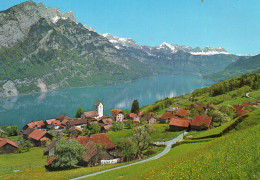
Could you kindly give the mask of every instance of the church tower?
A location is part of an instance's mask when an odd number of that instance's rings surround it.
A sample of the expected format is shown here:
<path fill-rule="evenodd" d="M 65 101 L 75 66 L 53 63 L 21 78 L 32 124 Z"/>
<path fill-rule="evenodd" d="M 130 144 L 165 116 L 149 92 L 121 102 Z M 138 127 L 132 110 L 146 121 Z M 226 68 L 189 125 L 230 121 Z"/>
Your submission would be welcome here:
<path fill-rule="evenodd" d="M 96 110 L 98 114 L 98 118 L 103 117 L 103 105 L 100 101 L 96 101 L 95 105 L 94 103 L 95 109 Z"/>

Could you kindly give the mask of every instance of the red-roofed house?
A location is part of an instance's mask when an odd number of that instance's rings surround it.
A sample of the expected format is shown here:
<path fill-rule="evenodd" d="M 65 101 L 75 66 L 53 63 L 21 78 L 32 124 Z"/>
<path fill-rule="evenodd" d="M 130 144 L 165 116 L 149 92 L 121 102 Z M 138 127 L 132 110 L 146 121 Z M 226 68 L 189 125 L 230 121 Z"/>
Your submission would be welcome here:
<path fill-rule="evenodd" d="M 64 114 L 62 114 L 58 116 L 57 115 L 56 120 L 62 121 L 65 120 L 71 120 L 71 118 Z"/>
<path fill-rule="evenodd" d="M 118 158 L 115 159 L 115 156 L 114 156 L 107 151 L 103 151 L 97 147 L 95 143 L 93 141 L 89 141 L 85 146 L 86 150 L 83 154 L 83 160 L 79 161 L 79 163 L 78 164 L 82 166 L 96 166 L 104 163 L 101 162 L 105 161 L 105 162 L 110 164 L 120 162 L 120 159 Z"/>
<path fill-rule="evenodd" d="M 49 129 L 53 129 L 54 128 L 52 122 L 57 120 L 55 119 L 48 119 L 50 120 L 46 120 L 45 123 L 46 127 Z"/>
<path fill-rule="evenodd" d="M 129 113 L 128 116 L 129 119 L 133 119 L 132 120 L 137 122 L 140 123 L 140 118 L 137 114 L 133 113 Z"/>
<path fill-rule="evenodd" d="M 188 110 L 179 109 L 177 113 L 176 112 L 176 116 L 183 117 L 184 117 L 188 115 L 189 115 L 190 111 Z"/>
<path fill-rule="evenodd" d="M 117 122 L 122 122 L 124 118 L 124 115 L 122 109 L 112 109 L 111 112 L 112 116 L 114 117 Z"/>
<path fill-rule="evenodd" d="M 144 115 L 141 119 L 146 121 L 148 124 L 152 124 L 156 123 L 156 119 L 151 115 Z"/>
<path fill-rule="evenodd" d="M 191 129 L 196 130 L 201 130 L 208 129 L 212 127 L 212 117 L 200 116 L 194 116 L 190 124 L 191 125 Z"/>
<path fill-rule="evenodd" d="M 18 152 L 18 147 L 17 143 L 13 141 L 6 138 L 0 141 L 0 154 L 18 153 L 16 152 Z"/>
<path fill-rule="evenodd" d="M 171 118 L 175 117 L 175 113 L 171 112 L 166 112 L 161 116 L 159 118 L 161 122 L 165 122 L 168 123 Z"/>
<path fill-rule="evenodd" d="M 101 134 L 96 134 L 89 136 L 80 136 L 77 138 L 77 142 L 78 140 L 83 146 L 87 146 L 85 145 L 90 141 L 91 141 L 97 144 L 101 144 L 104 145 L 104 149 L 108 150 L 112 150 L 115 149 L 115 146 L 108 136 L 104 133 L 99 133 Z"/>
<path fill-rule="evenodd" d="M 52 121 L 52 125 L 54 128 L 55 129 L 59 129 L 61 125 L 61 122 L 58 120 L 54 120 L 56 121 Z"/>
<path fill-rule="evenodd" d="M 42 141 L 41 139 L 45 137 L 45 139 L 47 138 L 51 140 L 52 139 L 52 135 L 51 135 L 45 131 L 40 130 L 36 129 L 30 134 L 29 134 L 28 138 L 33 144 L 37 146 L 40 145 L 41 145 L 41 141 Z"/>
<path fill-rule="evenodd" d="M 23 130 L 26 130 L 28 128 L 41 129 L 45 127 L 45 125 L 43 121 L 41 120 L 37 121 L 33 121 L 27 124 L 23 127 Z"/>
<path fill-rule="evenodd" d="M 89 136 L 80 136 L 76 139 L 88 150 L 83 154 L 83 161 L 82 159 L 79 163 L 79 165 L 88 166 L 92 166 L 99 165 L 103 162 L 101 161 L 106 161 L 109 163 L 115 163 L 119 162 L 120 159 L 113 159 L 116 158 L 114 150 L 115 150 L 115 146 L 113 143 L 105 133 L 99 133 L 101 134 L 96 134 Z M 104 149 L 103 151 L 97 148 L 98 147 L 94 144 L 99 144 L 103 145 Z"/>
<path fill-rule="evenodd" d="M 192 121 L 192 119 L 182 118 L 177 117 L 173 117 L 170 121 L 169 126 L 170 130 L 175 131 L 179 131 L 189 129 L 191 121 Z"/>

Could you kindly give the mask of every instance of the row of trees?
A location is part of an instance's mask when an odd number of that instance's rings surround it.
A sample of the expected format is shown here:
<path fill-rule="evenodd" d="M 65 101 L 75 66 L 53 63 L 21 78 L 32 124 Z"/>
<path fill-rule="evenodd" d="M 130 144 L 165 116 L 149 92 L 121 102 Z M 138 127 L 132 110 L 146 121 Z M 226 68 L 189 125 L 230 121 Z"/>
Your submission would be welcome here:
<path fill-rule="evenodd" d="M 255 73 L 257 74 L 252 74 L 240 76 L 241 77 L 234 78 L 220 82 L 215 84 L 210 87 L 206 87 L 201 89 L 194 90 L 192 94 L 193 97 L 196 97 L 206 93 L 208 93 L 212 96 L 215 96 L 223 94 L 227 92 L 235 90 L 245 86 L 248 87 L 250 88 L 248 89 L 256 89 L 260 88 L 260 73 Z"/>

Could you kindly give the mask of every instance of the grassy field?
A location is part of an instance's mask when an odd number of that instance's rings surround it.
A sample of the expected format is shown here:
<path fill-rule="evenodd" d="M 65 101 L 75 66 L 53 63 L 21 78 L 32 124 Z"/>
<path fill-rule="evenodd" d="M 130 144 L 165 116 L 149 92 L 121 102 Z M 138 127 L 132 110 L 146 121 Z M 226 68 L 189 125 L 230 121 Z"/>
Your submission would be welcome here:
<path fill-rule="evenodd" d="M 152 141 L 156 142 L 157 141 L 162 141 L 160 142 L 170 140 L 174 138 L 182 132 L 182 131 L 173 132 L 169 132 L 165 130 L 168 129 L 169 125 L 167 124 L 153 124 L 152 126 L 154 127 L 154 131 L 151 136 Z"/>
<path fill-rule="evenodd" d="M 260 109 L 250 115 L 243 123 L 239 129 L 239 127 L 231 133 L 208 142 L 203 142 L 187 144 L 184 144 L 174 147 L 168 154 L 157 160 L 150 162 L 109 172 L 92 177 L 87 179 L 114 179 L 118 178 L 123 179 L 260 179 L 260 163 L 259 159 L 260 151 L 260 136 L 259 129 L 260 131 L 259 117 Z"/>
<path fill-rule="evenodd" d="M 132 136 L 132 129 L 124 129 L 114 132 L 110 132 L 106 133 L 108 137 L 112 140 L 113 143 L 115 143 L 118 139 Z"/>
<path fill-rule="evenodd" d="M 43 152 L 44 148 L 37 147 L 33 147 L 29 152 L 23 153 L 12 154 L 0 155 L 0 171 L 7 170 L 22 169 L 33 166 L 45 165 L 46 161 L 46 158 L 43 158 Z"/>
<path fill-rule="evenodd" d="M 153 128 L 154 126 L 154 131 L 151 136 L 152 141 L 166 141 L 175 138 L 180 132 L 171 132 L 165 131 L 168 129 L 169 125 L 167 124 L 152 124 Z M 108 132 L 107 135 L 112 141 L 113 142 L 115 143 L 118 139 L 132 136 L 132 129 L 124 129 L 119 131 L 113 132 Z"/>

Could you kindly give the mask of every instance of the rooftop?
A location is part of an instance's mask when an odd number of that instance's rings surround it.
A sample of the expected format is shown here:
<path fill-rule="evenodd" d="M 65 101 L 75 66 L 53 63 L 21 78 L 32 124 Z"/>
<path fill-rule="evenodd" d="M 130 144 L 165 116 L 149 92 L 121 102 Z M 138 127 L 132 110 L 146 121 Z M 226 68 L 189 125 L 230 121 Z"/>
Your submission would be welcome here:
<path fill-rule="evenodd" d="M 1 141 L 0 142 L 0 148 L 6 145 L 7 144 L 9 144 L 17 148 L 18 148 L 18 147 L 17 143 L 7 138 L 6 138 Z"/>
<path fill-rule="evenodd" d="M 112 109 L 111 112 L 112 114 L 116 115 L 120 113 L 123 113 L 122 109 Z"/>
<path fill-rule="evenodd" d="M 205 124 L 205 128 L 206 127 L 208 128 L 210 125 L 212 118 L 213 117 L 199 116 L 194 116 L 191 122 L 191 126 L 202 126 L 200 125 Z"/>

